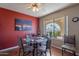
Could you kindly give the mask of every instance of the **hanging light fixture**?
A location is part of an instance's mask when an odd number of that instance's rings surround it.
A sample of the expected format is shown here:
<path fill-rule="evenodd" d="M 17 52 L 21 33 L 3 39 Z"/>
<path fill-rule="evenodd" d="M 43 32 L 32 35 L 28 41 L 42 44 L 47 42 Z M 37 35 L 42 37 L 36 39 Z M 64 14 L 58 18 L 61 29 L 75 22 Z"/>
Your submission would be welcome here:
<path fill-rule="evenodd" d="M 38 4 L 34 3 L 36 4 L 32 4 L 32 8 L 34 12 L 37 11 L 39 11 Z"/>
<path fill-rule="evenodd" d="M 39 11 L 41 4 L 39 3 L 34 3 L 30 4 L 30 6 L 28 8 L 32 9 L 33 12 L 38 11 Z"/>

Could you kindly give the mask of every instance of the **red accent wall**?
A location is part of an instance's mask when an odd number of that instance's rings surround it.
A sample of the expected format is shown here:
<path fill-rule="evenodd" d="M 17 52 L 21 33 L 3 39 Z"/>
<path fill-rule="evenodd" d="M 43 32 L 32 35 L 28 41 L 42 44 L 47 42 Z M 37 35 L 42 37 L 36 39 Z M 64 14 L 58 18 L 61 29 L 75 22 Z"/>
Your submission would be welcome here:
<path fill-rule="evenodd" d="M 32 20 L 32 33 L 33 33 L 37 34 L 38 28 L 37 30 L 38 26 L 38 22 L 39 24 L 38 19 L 39 18 L 31 16 L 20 13 L 13 11 L 2 8 L 0 8 L 0 49 L 2 49 L 12 47 L 17 45 L 17 36 L 19 36 L 24 37 L 25 35 L 25 33 L 30 33 L 26 31 L 15 31 L 15 18 L 17 18 L 25 20 Z"/>

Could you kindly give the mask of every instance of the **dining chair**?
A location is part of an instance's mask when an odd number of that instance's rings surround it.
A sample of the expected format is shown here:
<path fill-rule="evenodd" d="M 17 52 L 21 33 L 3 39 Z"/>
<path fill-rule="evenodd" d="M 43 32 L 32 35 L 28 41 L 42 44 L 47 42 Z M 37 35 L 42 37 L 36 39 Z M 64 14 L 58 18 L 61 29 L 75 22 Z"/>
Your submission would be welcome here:
<path fill-rule="evenodd" d="M 47 42 L 47 48 L 45 49 L 49 50 L 50 55 L 50 57 L 52 53 L 51 52 L 52 47 L 51 46 L 51 40 L 50 38 Z"/>
<path fill-rule="evenodd" d="M 75 57 L 76 53 L 75 55 L 76 46 L 75 39 L 75 35 L 70 35 L 66 36 L 65 34 L 64 39 L 64 45 L 62 45 L 62 55 L 64 55 L 64 51 L 67 51 L 65 50 L 70 51 L 71 51 Z"/>
<path fill-rule="evenodd" d="M 43 55 L 47 56 L 47 52 L 49 49 L 50 57 L 51 55 L 51 47 L 50 49 L 51 45 L 51 40 L 47 38 L 48 39 L 46 40 L 46 37 L 45 39 L 43 39 L 47 41 L 40 42 L 42 43 L 41 44 L 38 48 L 38 49 L 41 53 L 41 55 Z"/>
<path fill-rule="evenodd" d="M 52 50 L 51 44 L 51 40 L 52 42 L 51 38 L 47 37 L 49 36 L 43 36 L 47 39 L 46 46 L 46 50 L 48 50 L 51 57 L 51 48 Z"/>
<path fill-rule="evenodd" d="M 33 47 L 31 46 L 25 45 L 24 47 L 22 39 L 20 36 L 18 39 L 19 51 L 19 57 L 22 50 L 23 56 L 26 55 L 24 54 L 28 55 L 30 51 L 31 53 L 33 51 Z M 27 53 L 28 54 L 26 54 L 26 53 Z"/>

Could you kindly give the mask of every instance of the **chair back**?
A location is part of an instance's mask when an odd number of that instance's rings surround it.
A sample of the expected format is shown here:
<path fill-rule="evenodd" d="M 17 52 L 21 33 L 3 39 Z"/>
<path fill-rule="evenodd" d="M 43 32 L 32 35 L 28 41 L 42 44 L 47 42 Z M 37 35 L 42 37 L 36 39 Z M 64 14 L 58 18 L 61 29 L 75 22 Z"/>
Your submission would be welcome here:
<path fill-rule="evenodd" d="M 46 49 L 50 49 L 51 47 L 51 39 L 49 39 L 47 40 Z"/>
<path fill-rule="evenodd" d="M 47 36 L 43 36 L 47 39 L 46 44 L 46 49 L 50 49 L 51 45 L 51 39 Z"/>
<path fill-rule="evenodd" d="M 75 35 L 70 35 L 66 36 L 65 34 L 64 39 L 64 44 L 67 44 L 65 43 L 69 44 L 73 44 L 75 47 Z"/>
<path fill-rule="evenodd" d="M 22 39 L 21 37 L 18 37 L 18 44 L 21 49 L 24 49 Z"/>
<path fill-rule="evenodd" d="M 46 50 L 47 46 L 47 41 L 48 39 L 44 37 L 42 37 L 44 38 L 39 40 L 39 41 L 42 40 L 38 45 L 37 43 L 39 49 L 40 46 L 43 50 L 47 51 Z"/>

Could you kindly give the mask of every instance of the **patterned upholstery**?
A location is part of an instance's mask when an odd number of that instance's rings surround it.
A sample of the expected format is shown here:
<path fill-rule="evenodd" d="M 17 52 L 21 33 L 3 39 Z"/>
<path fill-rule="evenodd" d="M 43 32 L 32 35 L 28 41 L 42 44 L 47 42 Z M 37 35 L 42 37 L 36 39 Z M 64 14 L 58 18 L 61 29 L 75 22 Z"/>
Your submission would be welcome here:
<path fill-rule="evenodd" d="M 70 50 L 75 51 L 75 47 L 71 44 L 64 44 L 66 45 L 62 45 L 62 47 Z"/>

